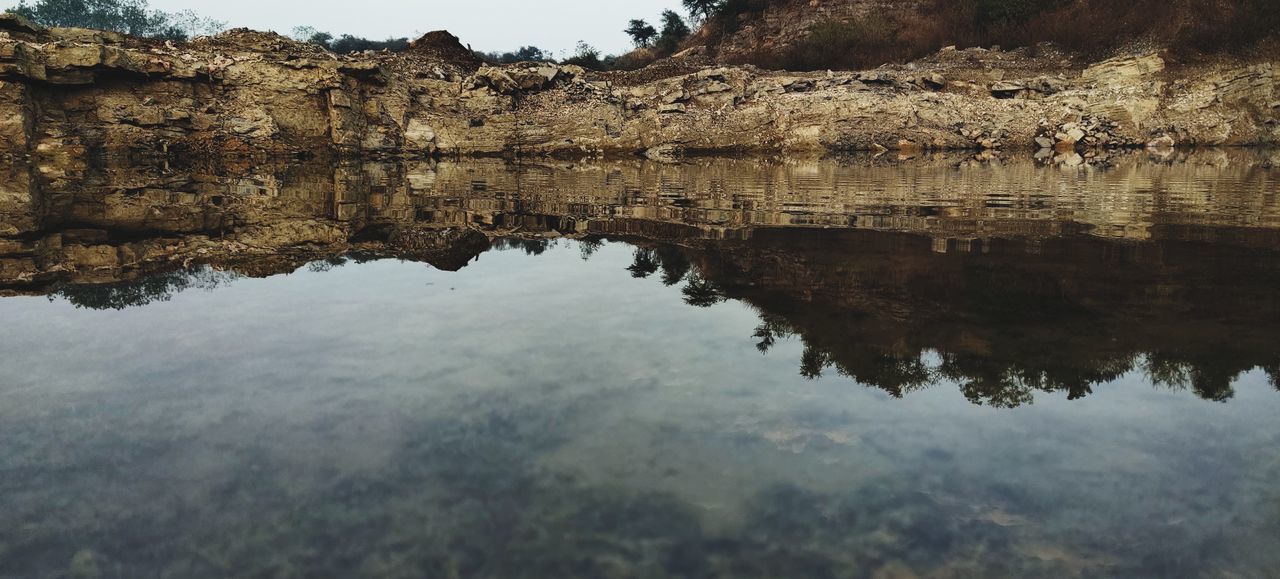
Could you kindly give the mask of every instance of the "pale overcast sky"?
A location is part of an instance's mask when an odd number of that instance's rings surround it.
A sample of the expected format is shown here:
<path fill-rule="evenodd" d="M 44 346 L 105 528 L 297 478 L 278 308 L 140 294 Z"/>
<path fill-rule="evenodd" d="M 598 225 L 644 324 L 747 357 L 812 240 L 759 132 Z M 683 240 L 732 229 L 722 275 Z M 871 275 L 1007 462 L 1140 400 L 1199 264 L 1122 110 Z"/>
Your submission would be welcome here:
<path fill-rule="evenodd" d="M 271 30 L 287 35 L 295 26 L 309 26 L 338 35 L 346 33 L 378 39 L 405 36 L 413 38 L 432 30 L 446 29 L 479 50 L 511 50 L 523 45 L 533 45 L 552 51 L 571 50 L 578 40 L 584 40 L 607 53 L 617 53 L 629 49 L 631 45 L 623 31 L 631 18 L 643 18 L 656 26 L 659 13 L 667 7 L 681 11 L 679 0 L 253 0 L 149 0 L 152 8 L 168 11 L 192 9 L 206 16 L 228 22 L 229 26 Z M 0 0 L 0 5 L 16 6 L 17 0 Z"/>

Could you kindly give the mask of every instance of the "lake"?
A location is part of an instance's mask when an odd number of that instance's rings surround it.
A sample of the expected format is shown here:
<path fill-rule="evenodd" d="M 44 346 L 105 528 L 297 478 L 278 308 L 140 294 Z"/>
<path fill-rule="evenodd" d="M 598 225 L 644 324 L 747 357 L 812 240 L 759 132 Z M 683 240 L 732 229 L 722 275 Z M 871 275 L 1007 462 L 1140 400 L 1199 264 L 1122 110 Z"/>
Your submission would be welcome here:
<path fill-rule="evenodd" d="M 1277 577 L 1280 561 L 1280 154 L 1260 150 L 1164 155 L 1128 153 L 1106 158 L 945 155 L 811 160 L 697 159 L 676 165 L 633 161 L 251 162 L 188 166 L 92 161 L 68 168 L 8 167 L 0 175 L 0 517 L 0 577 L 806 577 Z"/>

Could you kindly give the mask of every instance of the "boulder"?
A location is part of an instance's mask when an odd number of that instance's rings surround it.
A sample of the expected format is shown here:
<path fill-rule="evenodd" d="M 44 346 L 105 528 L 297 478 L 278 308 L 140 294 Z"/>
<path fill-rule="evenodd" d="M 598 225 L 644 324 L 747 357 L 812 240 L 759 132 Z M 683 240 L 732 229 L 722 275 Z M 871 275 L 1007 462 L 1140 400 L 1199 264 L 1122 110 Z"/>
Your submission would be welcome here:
<path fill-rule="evenodd" d="M 692 97 L 687 90 L 680 89 L 664 95 L 663 100 L 663 104 L 673 104 L 687 101 Z"/>
<path fill-rule="evenodd" d="M 705 69 L 695 73 L 694 77 L 699 80 L 706 80 L 718 82 L 725 82 L 728 75 L 728 69 L 721 67 L 722 68 L 709 69 Z"/>
<path fill-rule="evenodd" d="M 66 27 L 55 27 L 47 31 L 55 40 L 87 44 L 102 44 L 121 45 L 125 43 L 126 35 L 116 32 L 84 28 Z"/>
<path fill-rule="evenodd" d="M 935 72 L 921 76 L 920 81 L 921 86 L 937 89 L 945 88 L 947 82 L 944 76 L 939 73 Z"/>
<path fill-rule="evenodd" d="M 728 84 L 723 82 L 712 82 L 698 90 L 698 94 L 713 94 L 731 91 L 733 87 Z"/>
<path fill-rule="evenodd" d="M 370 61 L 358 62 L 345 62 L 338 66 L 338 71 L 343 74 L 355 78 L 365 80 L 380 80 L 383 76 L 383 72 L 380 66 L 375 62 Z"/>
<path fill-rule="evenodd" d="M 807 92 L 813 89 L 815 85 L 814 81 L 809 79 L 796 79 L 798 80 L 793 80 L 783 85 L 785 92 Z"/>
<path fill-rule="evenodd" d="M 1024 83 L 1001 81 L 992 84 L 990 87 L 991 94 L 996 98 L 1005 99 L 1016 98 L 1029 89 Z"/>
<path fill-rule="evenodd" d="M 1119 57 L 1100 62 L 1089 67 L 1082 73 L 1081 78 L 1082 82 L 1104 85 L 1115 85 L 1132 83 L 1165 70 L 1165 62 L 1157 53 L 1151 53 L 1135 57 Z"/>
<path fill-rule="evenodd" d="M 519 89 L 518 83 L 502 69 L 495 67 L 486 66 L 480 68 L 471 79 L 470 86 L 475 89 L 488 88 L 500 94 L 511 94 Z"/>
<path fill-rule="evenodd" d="M 560 68 L 554 65 L 543 65 L 534 67 L 524 67 L 506 71 L 507 75 L 512 79 L 519 90 L 527 92 L 543 90 L 552 86 L 562 78 L 570 78 L 570 74 L 563 74 Z"/>
<path fill-rule="evenodd" d="M 0 30 L 31 35 L 36 35 L 46 32 L 45 28 L 23 16 L 12 12 L 4 12 L 0 14 Z"/>
<path fill-rule="evenodd" d="M 899 81 L 896 75 L 892 71 L 877 69 L 879 70 L 865 71 L 855 74 L 854 79 L 867 84 L 875 84 L 893 86 L 899 85 Z"/>
<path fill-rule="evenodd" d="M 581 69 L 575 67 L 544 64 L 543 65 L 506 67 L 484 66 L 478 69 L 471 79 L 470 84 L 472 89 L 488 88 L 499 94 L 506 95 L 547 89 L 559 81 L 578 77 Z"/>
<path fill-rule="evenodd" d="M 413 118 L 409 122 L 404 132 L 404 136 L 406 143 L 427 154 L 432 154 L 437 151 L 436 138 L 436 133 L 433 127 L 419 119 Z"/>

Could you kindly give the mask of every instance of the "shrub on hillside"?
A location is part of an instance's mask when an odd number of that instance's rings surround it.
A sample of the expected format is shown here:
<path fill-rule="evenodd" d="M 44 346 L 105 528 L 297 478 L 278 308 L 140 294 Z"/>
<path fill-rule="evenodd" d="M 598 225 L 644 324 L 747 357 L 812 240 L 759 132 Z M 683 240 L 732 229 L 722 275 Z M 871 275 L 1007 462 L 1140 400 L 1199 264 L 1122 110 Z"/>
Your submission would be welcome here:
<path fill-rule="evenodd" d="M 709 20 L 709 25 L 721 34 L 730 34 L 739 30 L 743 20 L 762 13 L 771 6 L 786 2 L 789 0 L 723 0 Z"/>
<path fill-rule="evenodd" d="M 1273 38 L 1280 34 L 1280 0 L 1239 0 L 1222 6 L 1205 17 L 1197 14 L 1184 34 L 1184 40 L 1189 47 L 1208 52 L 1220 49 L 1232 50 L 1247 47 L 1269 37 Z"/>
<path fill-rule="evenodd" d="M 562 64 L 574 65 L 593 70 L 603 70 L 609 67 L 601 60 L 601 52 L 593 46 L 583 41 L 578 41 L 576 48 L 575 53 L 571 56 L 563 60 Z"/>
<path fill-rule="evenodd" d="M 1018 47 L 1049 41 L 1098 59 L 1134 41 L 1148 41 L 1167 46 L 1180 55 L 1234 51 L 1257 45 L 1260 40 L 1280 36 L 1280 0 L 1008 0 L 933 0 L 920 10 L 881 15 L 848 22 L 825 20 L 812 26 L 808 35 L 782 50 L 758 52 L 735 60 L 768 68 L 807 70 L 875 67 L 890 62 L 903 62 L 925 56 L 946 45 Z M 725 0 L 721 13 L 727 17 L 730 9 L 760 9 L 775 0 Z M 728 20 L 717 20 L 715 25 L 726 27 Z"/>
<path fill-rule="evenodd" d="M 783 51 L 762 51 L 750 57 L 748 61 L 766 68 L 793 70 L 812 70 L 859 67 L 868 62 L 897 60 L 902 57 L 901 48 L 894 41 L 894 27 L 885 17 L 872 16 L 847 22 L 829 19 L 819 22 L 810 28 L 808 35 Z"/>
<path fill-rule="evenodd" d="M 1234 51 L 1254 45 L 1259 41 L 1280 31 L 1280 3 L 1275 0 L 1131 0 L 1124 2 L 1105 0 L 1057 1 L 1053 7 L 1036 12 L 1023 19 L 989 27 L 980 31 L 988 41 L 1008 46 L 1033 44 L 1042 41 L 1051 41 L 1096 57 L 1136 40 L 1152 40 L 1182 54 Z"/>
<path fill-rule="evenodd" d="M 618 56 L 613 63 L 613 69 L 627 71 L 640 69 L 658 60 L 658 56 L 654 49 L 650 48 L 639 48 L 628 53 Z"/>
<path fill-rule="evenodd" d="M 691 34 L 689 26 L 679 14 L 671 10 L 666 10 L 661 15 L 662 28 L 659 36 L 654 45 L 660 54 L 671 54 L 677 50 L 681 42 Z"/>
<path fill-rule="evenodd" d="M 974 0 L 970 2 L 974 20 L 979 26 L 990 27 L 995 27 L 1024 21 L 1047 10 L 1068 3 L 1063 0 Z"/>

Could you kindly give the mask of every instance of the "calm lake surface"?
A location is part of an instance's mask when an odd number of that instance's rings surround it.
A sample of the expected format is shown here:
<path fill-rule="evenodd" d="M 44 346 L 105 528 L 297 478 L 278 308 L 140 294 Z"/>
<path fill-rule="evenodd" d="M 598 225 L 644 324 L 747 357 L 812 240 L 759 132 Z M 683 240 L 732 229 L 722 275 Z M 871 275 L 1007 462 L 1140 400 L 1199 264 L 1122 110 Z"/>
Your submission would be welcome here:
<path fill-rule="evenodd" d="M 3 189 L 9 196 L 14 241 L 0 256 L 0 442 L 0 577 L 654 577 L 1280 577 L 1280 182 L 1275 153 L 1214 152 L 1168 158 L 1129 155 L 1107 161 L 950 158 L 789 162 L 729 160 L 660 165 L 637 162 L 508 166 L 499 161 L 193 169 L 84 166 L 67 177 L 13 167 Z M 292 242 L 255 252 L 254 228 L 301 229 L 336 223 L 350 239 Z M 191 247 L 235 238 L 236 256 L 194 252 L 156 266 L 123 259 L 153 244 Z M 424 254 L 403 249 L 413 227 L 484 235 Z"/>

